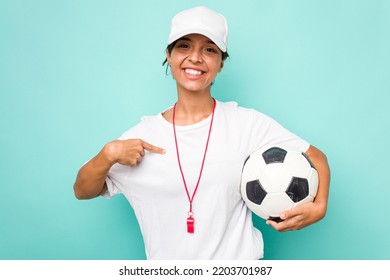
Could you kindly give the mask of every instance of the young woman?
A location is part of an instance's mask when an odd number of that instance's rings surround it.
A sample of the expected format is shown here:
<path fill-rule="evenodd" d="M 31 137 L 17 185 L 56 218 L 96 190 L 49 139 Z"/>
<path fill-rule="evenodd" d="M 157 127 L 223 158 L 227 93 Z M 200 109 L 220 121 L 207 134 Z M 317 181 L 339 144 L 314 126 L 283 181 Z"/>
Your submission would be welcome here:
<path fill-rule="evenodd" d="M 218 73 L 222 71 L 227 54 L 227 23 L 223 16 L 205 7 L 196 7 L 177 14 L 173 19 L 166 52 L 166 60 L 177 85 L 177 101 L 173 107 L 155 116 L 143 117 L 140 123 L 127 131 L 118 139 L 106 144 L 98 154 L 80 169 L 74 187 L 75 194 L 78 199 L 89 199 L 102 195 L 108 198 L 121 192 L 128 200 L 136 214 L 145 243 L 147 259 L 258 259 L 263 257 L 263 241 L 260 231 L 253 226 L 251 213 L 240 196 L 240 181 L 243 164 L 249 154 L 266 145 L 287 145 L 306 153 L 319 172 L 319 189 L 315 201 L 285 212 L 282 216 L 283 222 L 266 221 L 278 231 L 298 230 L 320 220 L 326 214 L 330 173 L 325 155 L 321 151 L 287 130 L 267 116 L 254 110 L 240 107 L 234 102 L 225 103 L 215 100 L 211 94 L 211 86 Z"/>

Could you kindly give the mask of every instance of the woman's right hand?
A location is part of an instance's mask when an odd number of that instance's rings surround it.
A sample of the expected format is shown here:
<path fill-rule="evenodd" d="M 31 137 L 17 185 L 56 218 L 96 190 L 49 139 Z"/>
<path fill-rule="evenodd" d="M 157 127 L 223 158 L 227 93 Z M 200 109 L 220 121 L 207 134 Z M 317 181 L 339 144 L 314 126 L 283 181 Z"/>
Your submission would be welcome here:
<path fill-rule="evenodd" d="M 129 166 L 134 167 L 141 162 L 145 154 L 145 150 L 154 153 L 165 154 L 165 150 L 162 148 L 153 145 L 141 139 L 129 139 L 127 140 L 115 140 L 106 144 L 102 151 L 111 164 L 117 163 Z"/>

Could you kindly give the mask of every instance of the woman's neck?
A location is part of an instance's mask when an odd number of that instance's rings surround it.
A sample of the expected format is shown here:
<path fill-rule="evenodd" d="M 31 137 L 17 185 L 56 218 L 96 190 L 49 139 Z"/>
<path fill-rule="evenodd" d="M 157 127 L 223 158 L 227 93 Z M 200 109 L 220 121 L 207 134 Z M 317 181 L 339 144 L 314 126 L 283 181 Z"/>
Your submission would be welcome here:
<path fill-rule="evenodd" d="M 209 117 L 213 110 L 214 106 L 214 101 L 210 94 L 204 94 L 196 95 L 198 94 L 186 95 L 180 95 L 179 93 L 177 104 L 176 102 L 175 123 L 176 124 L 181 126 L 194 124 L 199 122 Z M 172 110 L 163 113 L 164 118 L 170 122 L 172 122 Z"/>

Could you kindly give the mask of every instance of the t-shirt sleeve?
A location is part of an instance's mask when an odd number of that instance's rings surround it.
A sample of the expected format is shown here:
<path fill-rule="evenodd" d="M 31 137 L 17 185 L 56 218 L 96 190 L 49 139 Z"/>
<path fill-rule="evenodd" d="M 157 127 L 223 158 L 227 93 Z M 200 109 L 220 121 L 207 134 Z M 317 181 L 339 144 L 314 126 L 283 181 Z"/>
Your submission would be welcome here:
<path fill-rule="evenodd" d="M 106 180 L 107 190 L 101 195 L 104 197 L 108 199 L 111 198 L 116 195 L 120 193 L 121 193 L 119 189 L 115 184 L 110 175 L 107 175 L 105 182 Z"/>
<path fill-rule="evenodd" d="M 105 193 L 101 195 L 106 198 L 110 198 L 118 194 L 122 193 L 122 190 L 124 186 L 124 183 L 128 175 L 129 171 L 129 167 L 117 163 L 112 166 L 106 178 L 107 189 Z"/>
<path fill-rule="evenodd" d="M 255 110 L 249 109 L 245 109 L 240 113 L 245 115 L 245 119 L 248 121 L 248 125 L 247 130 L 249 134 L 248 141 L 249 146 L 252 152 L 258 149 L 268 146 L 273 146 L 280 145 L 285 146 L 296 149 L 302 152 L 306 152 L 310 145 L 308 142 L 290 131 L 284 127 L 279 123 L 270 117 L 262 113 Z"/>

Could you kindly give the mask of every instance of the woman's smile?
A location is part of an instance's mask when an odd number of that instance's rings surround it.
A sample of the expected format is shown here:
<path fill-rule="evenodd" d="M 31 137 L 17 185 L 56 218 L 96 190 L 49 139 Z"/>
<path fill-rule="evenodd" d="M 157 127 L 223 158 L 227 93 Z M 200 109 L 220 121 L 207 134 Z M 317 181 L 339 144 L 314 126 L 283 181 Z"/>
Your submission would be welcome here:
<path fill-rule="evenodd" d="M 204 72 L 202 71 L 189 68 L 185 68 L 184 71 L 187 74 L 191 76 L 198 76 L 203 74 Z"/>

